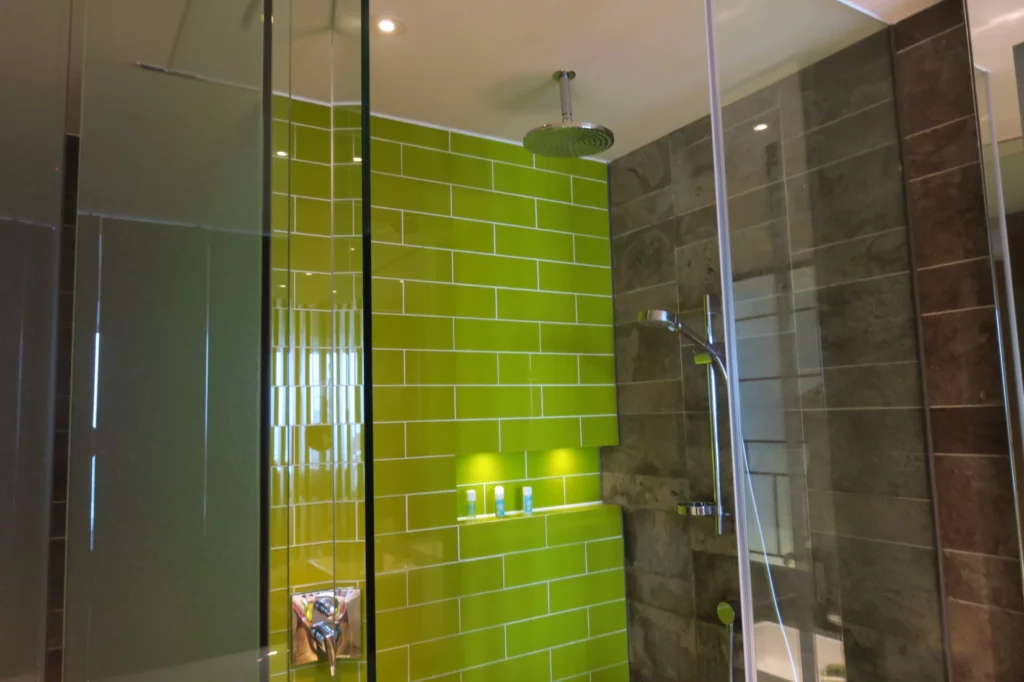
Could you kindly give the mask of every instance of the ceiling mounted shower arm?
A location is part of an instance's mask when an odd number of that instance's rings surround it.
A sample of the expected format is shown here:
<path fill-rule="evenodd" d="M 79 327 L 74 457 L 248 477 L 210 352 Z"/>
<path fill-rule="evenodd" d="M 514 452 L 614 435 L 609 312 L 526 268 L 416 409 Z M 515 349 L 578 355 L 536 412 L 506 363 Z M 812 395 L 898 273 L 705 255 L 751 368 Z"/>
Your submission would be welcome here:
<path fill-rule="evenodd" d="M 554 73 L 552 78 L 559 83 L 561 105 L 562 121 L 565 123 L 572 123 L 573 119 L 572 109 L 571 86 L 571 81 L 575 79 L 576 75 L 575 71 L 567 70 L 562 70 Z"/>

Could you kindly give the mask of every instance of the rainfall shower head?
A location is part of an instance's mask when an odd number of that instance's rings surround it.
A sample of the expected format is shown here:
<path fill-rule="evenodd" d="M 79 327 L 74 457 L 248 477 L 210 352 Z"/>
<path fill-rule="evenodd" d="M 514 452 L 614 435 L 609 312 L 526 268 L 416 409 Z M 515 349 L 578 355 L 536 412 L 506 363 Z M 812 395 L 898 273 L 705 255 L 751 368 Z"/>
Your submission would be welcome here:
<path fill-rule="evenodd" d="M 552 157 L 573 158 L 597 154 L 610 148 L 614 143 L 614 135 L 610 129 L 596 124 L 573 122 L 572 114 L 570 83 L 576 76 L 575 71 L 562 70 L 553 73 L 553 79 L 559 83 L 562 113 L 562 120 L 535 128 L 526 134 L 523 141 L 526 149 L 537 155 Z"/>

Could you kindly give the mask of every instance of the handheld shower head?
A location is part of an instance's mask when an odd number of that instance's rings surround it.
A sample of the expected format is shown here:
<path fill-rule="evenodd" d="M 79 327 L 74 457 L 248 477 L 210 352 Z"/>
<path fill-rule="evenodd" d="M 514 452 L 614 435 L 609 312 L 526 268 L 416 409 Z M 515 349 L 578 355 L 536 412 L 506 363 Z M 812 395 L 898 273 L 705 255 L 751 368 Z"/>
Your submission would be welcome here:
<path fill-rule="evenodd" d="M 680 321 L 677 315 L 667 310 L 642 310 L 638 315 L 638 322 L 646 326 L 660 328 L 683 335 L 707 354 L 725 378 L 727 378 L 724 360 L 721 353 L 703 336 Z"/>

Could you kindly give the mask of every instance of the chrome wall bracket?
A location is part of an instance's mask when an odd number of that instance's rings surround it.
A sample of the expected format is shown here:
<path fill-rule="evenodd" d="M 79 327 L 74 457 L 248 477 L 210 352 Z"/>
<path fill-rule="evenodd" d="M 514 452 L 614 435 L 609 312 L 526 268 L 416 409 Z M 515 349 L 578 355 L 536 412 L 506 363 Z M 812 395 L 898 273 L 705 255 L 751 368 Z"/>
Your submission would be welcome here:
<path fill-rule="evenodd" d="M 338 589 L 295 594 L 291 600 L 293 620 L 292 645 L 292 660 L 296 665 L 324 661 L 329 663 L 331 676 L 335 676 L 337 659 L 353 659 L 361 656 L 361 636 L 360 629 L 361 617 L 360 590 L 355 588 L 336 588 Z"/>

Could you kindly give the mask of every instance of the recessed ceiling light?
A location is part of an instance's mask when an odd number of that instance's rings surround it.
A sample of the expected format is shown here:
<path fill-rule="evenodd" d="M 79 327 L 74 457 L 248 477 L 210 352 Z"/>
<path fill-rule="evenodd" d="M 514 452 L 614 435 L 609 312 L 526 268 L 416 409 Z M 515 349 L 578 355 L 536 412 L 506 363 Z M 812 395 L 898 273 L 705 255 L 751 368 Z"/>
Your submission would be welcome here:
<path fill-rule="evenodd" d="M 385 18 L 386 19 L 382 19 L 378 22 L 378 26 L 381 31 L 385 33 L 392 33 L 396 30 L 396 26 L 393 20 Z"/>
<path fill-rule="evenodd" d="M 401 34 L 405 30 L 406 26 L 402 20 L 393 16 L 380 15 L 372 18 L 372 24 L 381 35 L 390 36 Z"/>
<path fill-rule="evenodd" d="M 354 163 L 360 163 L 362 160 L 362 158 L 358 156 L 354 156 L 352 160 Z"/>
<path fill-rule="evenodd" d="M 288 156 L 288 152 L 286 151 L 277 151 L 276 154 L 280 157 L 286 157 Z"/>
<path fill-rule="evenodd" d="M 755 131 L 760 132 L 766 130 L 767 130 L 768 126 L 766 123 L 760 123 L 756 125 L 755 124 L 754 129 Z"/>

